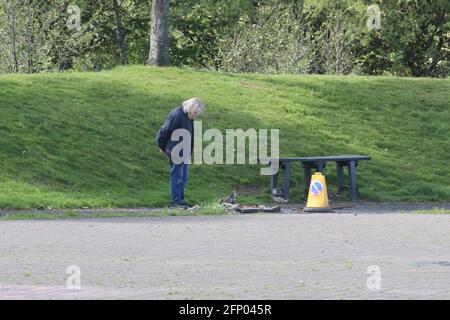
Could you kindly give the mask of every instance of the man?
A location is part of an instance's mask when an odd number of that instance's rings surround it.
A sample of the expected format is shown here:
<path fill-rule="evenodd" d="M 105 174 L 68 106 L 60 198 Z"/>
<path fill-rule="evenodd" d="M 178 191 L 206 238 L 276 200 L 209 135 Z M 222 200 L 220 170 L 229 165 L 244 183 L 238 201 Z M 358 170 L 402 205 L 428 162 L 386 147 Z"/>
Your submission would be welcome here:
<path fill-rule="evenodd" d="M 181 106 L 171 111 L 166 119 L 164 124 L 159 130 L 156 139 L 161 152 L 164 152 L 169 157 L 170 173 L 170 178 L 169 178 L 172 206 L 185 208 L 190 206 L 184 202 L 184 191 L 188 178 L 188 163 L 183 162 L 173 161 L 172 149 L 180 142 L 178 141 L 172 141 L 171 138 L 175 130 L 182 129 L 189 131 L 191 151 L 193 150 L 194 142 L 194 130 L 193 121 L 200 113 L 204 111 L 205 107 L 204 103 L 199 98 L 194 98 L 183 102 Z M 183 159 L 190 159 L 191 154 L 187 155 L 183 155 Z"/>

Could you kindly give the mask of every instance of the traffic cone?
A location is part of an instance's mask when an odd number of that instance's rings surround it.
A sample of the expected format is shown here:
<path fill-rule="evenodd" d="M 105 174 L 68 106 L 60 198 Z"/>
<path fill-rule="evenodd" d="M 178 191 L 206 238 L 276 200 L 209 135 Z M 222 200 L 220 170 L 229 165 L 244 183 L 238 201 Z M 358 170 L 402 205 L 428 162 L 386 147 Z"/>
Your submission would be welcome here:
<path fill-rule="evenodd" d="M 334 212 L 330 209 L 328 198 L 325 177 L 322 173 L 316 172 L 312 177 L 310 186 L 309 191 L 307 203 L 306 207 L 304 208 L 304 212 Z"/>

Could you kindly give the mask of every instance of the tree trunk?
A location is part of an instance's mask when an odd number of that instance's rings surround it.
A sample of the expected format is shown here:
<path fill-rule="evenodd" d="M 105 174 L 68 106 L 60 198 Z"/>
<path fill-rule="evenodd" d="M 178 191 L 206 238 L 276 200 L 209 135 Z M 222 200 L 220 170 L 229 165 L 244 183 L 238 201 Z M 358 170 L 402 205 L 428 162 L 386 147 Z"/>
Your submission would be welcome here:
<path fill-rule="evenodd" d="M 304 0 L 299 0 L 294 3 L 293 8 L 293 12 L 294 18 L 296 22 L 296 27 L 295 31 L 296 35 L 296 45 L 295 62 L 295 66 L 299 66 L 298 65 L 304 54 L 303 54 L 302 50 L 304 50 L 303 47 L 303 34 L 302 30 L 303 30 L 302 22 L 304 7 Z M 298 73 L 298 70 L 294 71 Z"/>
<path fill-rule="evenodd" d="M 151 65 L 160 66 L 160 67 L 169 65 L 169 56 L 168 52 L 169 46 L 169 0 L 153 0 L 152 3 L 151 25 L 150 40 L 150 48 L 149 57 L 147 63 Z"/>
<path fill-rule="evenodd" d="M 121 21 L 118 2 L 117 0 L 113 0 L 114 18 L 115 22 L 116 32 L 118 38 L 120 53 L 120 62 L 122 65 L 126 65 L 128 63 L 126 47 L 125 34 L 124 30 L 123 30 Z"/>
<path fill-rule="evenodd" d="M 33 26 L 34 22 L 34 13 L 35 15 L 34 8 L 31 4 L 30 1 L 27 1 L 28 12 L 27 23 L 27 29 L 26 27 L 27 33 L 26 39 L 27 43 L 27 61 L 28 71 L 29 73 L 33 73 L 34 69 L 34 63 L 33 59 L 34 51 L 34 30 Z"/>
<path fill-rule="evenodd" d="M 10 14 L 9 25 L 9 30 L 11 41 L 11 56 L 12 54 L 14 73 L 18 73 L 19 69 L 19 65 L 17 56 L 17 52 L 16 48 L 17 44 L 16 23 L 16 8 L 15 3 L 9 13 Z"/>

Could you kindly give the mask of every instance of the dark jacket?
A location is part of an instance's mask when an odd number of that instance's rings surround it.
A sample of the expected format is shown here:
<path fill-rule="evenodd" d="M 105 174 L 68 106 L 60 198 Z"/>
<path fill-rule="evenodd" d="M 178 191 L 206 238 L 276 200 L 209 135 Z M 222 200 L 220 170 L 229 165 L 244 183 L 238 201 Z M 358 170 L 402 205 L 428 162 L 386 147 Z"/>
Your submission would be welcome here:
<path fill-rule="evenodd" d="M 180 106 L 170 112 L 163 125 L 159 130 L 157 135 L 156 140 L 160 149 L 164 151 L 170 157 L 171 152 L 174 146 L 180 142 L 178 141 L 171 141 L 171 137 L 173 132 L 177 129 L 185 129 L 190 132 L 191 136 L 191 155 L 193 151 L 194 141 L 194 129 L 193 122 L 184 111 L 182 107 Z"/>

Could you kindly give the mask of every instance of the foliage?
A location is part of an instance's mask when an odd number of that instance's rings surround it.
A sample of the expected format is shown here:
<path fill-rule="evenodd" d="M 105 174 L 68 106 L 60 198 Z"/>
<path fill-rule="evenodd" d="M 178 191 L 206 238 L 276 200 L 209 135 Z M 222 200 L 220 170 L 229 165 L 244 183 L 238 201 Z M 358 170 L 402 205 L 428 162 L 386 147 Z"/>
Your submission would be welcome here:
<path fill-rule="evenodd" d="M 392 74 L 404 76 L 423 76 L 440 77 L 450 75 L 450 2 L 445 0 L 401 0 L 397 1 L 383 0 L 380 4 L 382 11 L 382 29 L 378 32 L 372 32 L 366 35 L 361 54 L 359 58 L 362 65 L 362 72 L 368 74 Z"/>
<path fill-rule="evenodd" d="M 173 65 L 236 72 L 391 75 L 408 76 L 449 77 L 450 73 L 450 1 L 443 0 L 319 0 L 170 0 L 170 60 Z M 151 0 L 118 0 L 118 9 L 114 9 L 112 0 L 77 0 L 75 4 L 81 8 L 82 28 L 75 32 L 68 29 L 65 24 L 69 16 L 67 8 L 72 2 L 65 0 L 44 1 L 32 0 L 0 0 L 0 73 L 17 72 L 43 72 L 57 70 L 91 70 L 94 66 L 109 69 L 119 64 L 120 46 L 115 16 L 119 15 L 126 48 L 126 60 L 131 64 L 143 64 L 148 59 Z M 366 25 L 368 5 L 379 4 L 382 24 L 380 30 L 369 30 Z"/>
<path fill-rule="evenodd" d="M 223 35 L 229 33 L 233 26 L 238 21 L 241 14 L 250 7 L 251 0 L 230 1 L 224 0 L 203 0 L 199 1 L 195 0 L 178 0 L 173 2 L 170 15 L 171 19 L 170 23 L 171 27 L 171 45 L 170 50 L 171 60 L 174 65 L 187 65 L 195 67 L 220 69 L 220 62 L 218 56 L 218 43 Z"/>
<path fill-rule="evenodd" d="M 304 72 L 305 56 L 304 48 L 301 42 L 301 29 L 296 27 L 297 22 L 290 6 L 281 6 L 278 2 L 278 6 L 273 6 L 265 5 L 258 8 L 255 16 L 247 16 L 241 18 L 233 34 L 228 38 L 223 39 L 220 44 L 220 51 L 221 65 L 222 69 L 232 72 L 286 73 L 293 73 Z"/>

